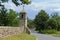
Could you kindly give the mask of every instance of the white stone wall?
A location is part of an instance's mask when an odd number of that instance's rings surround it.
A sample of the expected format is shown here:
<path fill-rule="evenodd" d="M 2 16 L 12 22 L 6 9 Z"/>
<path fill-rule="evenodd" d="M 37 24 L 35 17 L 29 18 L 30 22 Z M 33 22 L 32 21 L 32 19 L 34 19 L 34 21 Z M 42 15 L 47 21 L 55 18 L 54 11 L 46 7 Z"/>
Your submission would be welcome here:
<path fill-rule="evenodd" d="M 7 27 L 0 26 L 0 37 L 5 37 L 13 35 L 20 33 L 22 33 L 24 31 L 23 28 L 24 27 L 11 27 L 5 26 Z"/>

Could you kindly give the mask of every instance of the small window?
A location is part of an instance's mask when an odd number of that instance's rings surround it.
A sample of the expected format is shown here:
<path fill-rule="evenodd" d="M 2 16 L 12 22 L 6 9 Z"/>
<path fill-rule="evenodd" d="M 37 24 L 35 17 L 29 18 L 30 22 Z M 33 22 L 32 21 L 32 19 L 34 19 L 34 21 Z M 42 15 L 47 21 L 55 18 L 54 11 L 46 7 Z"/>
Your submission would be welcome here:
<path fill-rule="evenodd" d="M 23 19 L 23 15 L 21 15 L 22 20 Z"/>

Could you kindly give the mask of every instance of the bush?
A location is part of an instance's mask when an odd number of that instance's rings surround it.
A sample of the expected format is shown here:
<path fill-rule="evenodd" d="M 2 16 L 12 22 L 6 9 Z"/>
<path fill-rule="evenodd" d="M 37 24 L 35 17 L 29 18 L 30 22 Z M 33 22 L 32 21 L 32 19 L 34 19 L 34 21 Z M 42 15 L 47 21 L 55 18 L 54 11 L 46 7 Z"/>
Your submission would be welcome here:
<path fill-rule="evenodd" d="M 41 33 L 46 34 L 56 34 L 57 32 L 57 31 L 53 29 L 54 30 L 42 30 Z"/>
<path fill-rule="evenodd" d="M 57 21 L 53 19 L 49 19 L 48 21 L 48 25 L 47 30 L 49 28 L 57 30 L 58 26 Z"/>

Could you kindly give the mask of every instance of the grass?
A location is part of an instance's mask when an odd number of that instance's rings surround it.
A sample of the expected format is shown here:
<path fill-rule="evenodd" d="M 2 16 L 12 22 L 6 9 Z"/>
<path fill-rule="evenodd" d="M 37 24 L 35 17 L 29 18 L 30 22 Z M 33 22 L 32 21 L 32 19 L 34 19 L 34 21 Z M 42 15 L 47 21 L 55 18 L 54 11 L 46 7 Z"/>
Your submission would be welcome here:
<path fill-rule="evenodd" d="M 36 37 L 31 35 L 25 34 L 27 33 L 23 33 L 21 34 L 20 34 L 8 37 L 4 38 L 0 38 L 0 40 L 36 40 Z"/>
<path fill-rule="evenodd" d="M 60 37 L 60 32 L 55 33 L 57 34 L 47 34 L 49 35 L 57 37 Z"/>
<path fill-rule="evenodd" d="M 53 29 L 54 30 L 42 30 L 41 33 L 44 34 L 50 35 L 56 37 L 60 37 L 60 31 L 57 31 Z"/>

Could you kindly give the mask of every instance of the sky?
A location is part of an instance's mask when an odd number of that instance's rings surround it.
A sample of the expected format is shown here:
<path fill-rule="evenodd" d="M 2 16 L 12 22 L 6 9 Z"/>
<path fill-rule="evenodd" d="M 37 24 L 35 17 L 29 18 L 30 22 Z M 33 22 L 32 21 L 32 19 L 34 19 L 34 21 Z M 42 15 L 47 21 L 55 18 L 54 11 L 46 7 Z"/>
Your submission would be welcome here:
<path fill-rule="evenodd" d="M 40 10 L 45 10 L 49 15 L 53 13 L 53 12 L 57 12 L 60 13 L 60 0 L 30 0 L 33 2 L 31 4 L 27 5 L 25 5 L 25 10 L 27 14 L 28 18 L 33 19 L 34 19 L 36 15 L 37 15 Z M 14 3 L 10 2 L 12 1 L 10 0 L 9 1 L 8 3 L 4 3 L 4 4 L 7 10 L 8 9 L 12 9 L 17 12 L 21 12 L 22 10 L 22 6 L 21 5 L 17 7 L 16 7 Z"/>

